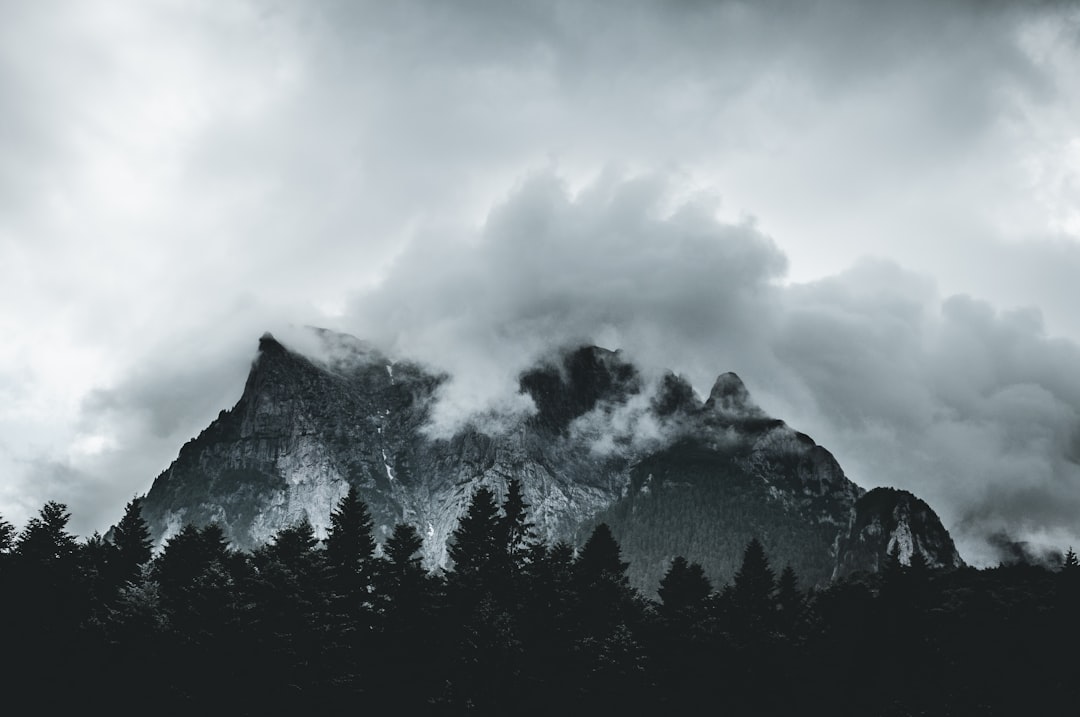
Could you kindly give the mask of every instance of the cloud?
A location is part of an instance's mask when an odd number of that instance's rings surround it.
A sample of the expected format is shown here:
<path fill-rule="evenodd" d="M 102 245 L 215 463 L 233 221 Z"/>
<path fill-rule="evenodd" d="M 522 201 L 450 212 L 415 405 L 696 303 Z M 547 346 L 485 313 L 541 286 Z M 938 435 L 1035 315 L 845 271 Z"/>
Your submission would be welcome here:
<path fill-rule="evenodd" d="M 867 486 L 887 481 L 919 491 L 955 525 L 1001 526 L 1024 540 L 1044 519 L 1065 537 L 1077 454 L 1075 381 L 1077 226 L 1078 15 L 1072 3 L 703 1 L 405 2 L 145 2 L 131 7 L 90 0 L 77 6 L 44 2 L 8 8 L 0 39 L 0 227 L 0 350 L 0 514 L 19 524 L 50 497 L 69 501 L 82 530 L 101 527 L 174 456 L 177 448 L 238 395 L 259 334 L 309 324 L 342 329 L 453 371 L 437 420 L 444 428 L 487 408 L 489 415 L 531 408 L 513 391 L 517 371 L 553 344 L 585 340 L 625 349 L 646 366 L 680 371 L 704 394 L 719 371 L 736 370 L 762 404 L 836 451 L 848 473 Z"/>
<path fill-rule="evenodd" d="M 998 531 L 1027 537 L 1037 531 L 1075 540 L 1080 466 L 1076 460 L 1076 440 L 1080 433 L 1080 378 L 1072 368 L 1080 358 L 1080 345 L 1045 335 L 1039 312 L 1031 309 L 997 311 L 989 303 L 960 295 L 939 300 L 930 285 L 893 266 L 862 266 L 843 275 L 787 290 L 794 300 L 776 345 L 786 373 L 801 385 L 807 402 L 791 410 L 824 429 L 814 436 L 837 454 L 849 475 L 864 485 L 894 485 L 912 490 L 932 503 L 954 530 L 969 560 L 994 560 L 983 541 Z"/>
<path fill-rule="evenodd" d="M 655 354 L 706 348 L 724 358 L 713 337 L 723 335 L 727 344 L 761 344 L 753 338 L 768 318 L 773 283 L 782 276 L 786 263 L 777 246 L 750 223 L 731 225 L 714 220 L 710 203 L 699 200 L 678 201 L 669 207 L 672 186 L 662 175 L 628 176 L 609 171 L 575 193 L 551 170 L 530 174 L 474 234 L 420 236 L 410 249 L 400 255 L 379 288 L 356 296 L 344 325 L 401 353 L 438 366 L 455 377 L 445 388 L 435 422 L 452 432 L 456 422 L 499 404 L 528 410 L 528 403 L 515 399 L 518 374 L 554 347 L 604 339 L 611 347 Z"/>

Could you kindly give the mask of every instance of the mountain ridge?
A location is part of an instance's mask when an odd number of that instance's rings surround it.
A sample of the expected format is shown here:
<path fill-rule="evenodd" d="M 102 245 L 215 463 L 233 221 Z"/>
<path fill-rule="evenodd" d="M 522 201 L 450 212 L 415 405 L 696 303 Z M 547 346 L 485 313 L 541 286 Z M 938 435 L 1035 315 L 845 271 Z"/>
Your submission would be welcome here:
<path fill-rule="evenodd" d="M 676 553 L 701 562 L 714 579 L 728 579 L 748 537 L 759 537 L 781 565 L 791 563 L 810 584 L 821 583 L 855 570 L 875 569 L 879 544 L 858 533 L 876 524 L 878 530 L 912 531 L 912 524 L 866 519 L 857 506 L 867 492 L 849 481 L 829 451 L 756 406 L 738 375 L 722 373 L 702 401 L 685 379 L 669 372 L 652 384 L 619 352 L 588 346 L 565 349 L 521 373 L 518 389 L 532 400 L 537 410 L 492 435 L 468 424 L 446 439 L 425 433 L 441 385 L 450 378 L 409 361 L 393 361 L 360 339 L 323 330 L 313 333 L 325 349 L 316 359 L 290 349 L 269 334 L 263 334 L 240 400 L 182 447 L 176 460 L 155 480 L 144 501 L 144 514 L 159 545 L 188 523 L 218 522 L 236 547 L 251 548 L 266 542 L 280 529 L 305 517 L 324 536 L 333 504 L 354 484 L 370 507 L 380 543 L 398 520 L 413 523 L 424 537 L 423 560 L 429 568 L 447 565 L 446 544 L 473 491 L 482 484 L 503 495 L 508 478 L 520 478 L 540 538 L 580 544 L 595 524 L 607 521 L 624 546 L 634 584 L 649 590 Z M 962 565 L 949 536 L 928 506 L 915 531 L 933 531 L 936 538 L 913 542 L 932 565 Z"/>

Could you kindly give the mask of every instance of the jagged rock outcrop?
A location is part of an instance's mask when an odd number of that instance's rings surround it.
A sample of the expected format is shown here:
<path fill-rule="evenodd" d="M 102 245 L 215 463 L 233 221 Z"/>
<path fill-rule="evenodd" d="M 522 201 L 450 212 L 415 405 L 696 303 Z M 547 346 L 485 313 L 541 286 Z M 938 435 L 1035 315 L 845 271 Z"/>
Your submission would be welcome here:
<path fill-rule="evenodd" d="M 351 337 L 319 330 L 320 358 L 305 357 L 264 334 L 241 399 L 181 450 L 175 462 L 156 479 L 144 501 L 143 512 L 159 545 L 187 523 L 219 522 L 235 546 L 248 549 L 268 541 L 279 529 L 305 517 L 324 535 L 334 503 L 354 484 L 371 508 L 380 542 L 402 520 L 415 524 L 425 537 L 424 559 L 429 568 L 447 563 L 446 543 L 474 490 L 482 484 L 503 492 L 508 478 L 520 478 L 540 538 L 580 543 L 597 522 L 608 522 L 622 544 L 634 583 L 650 592 L 676 553 L 702 563 L 713 579 L 730 580 L 747 540 L 758 536 L 778 568 L 790 563 L 807 583 L 820 583 L 864 559 L 847 555 L 872 545 L 851 539 L 863 490 L 848 480 L 829 452 L 757 407 L 736 374 L 722 374 L 704 402 L 683 378 L 669 374 L 650 384 L 621 354 L 590 346 L 564 351 L 520 376 L 520 388 L 537 410 L 493 436 L 468 426 L 449 438 L 432 437 L 424 430 L 444 377 L 411 362 L 394 362 L 369 345 Z"/>
<path fill-rule="evenodd" d="M 857 501 L 849 529 L 840 539 L 837 568 L 834 577 L 839 577 L 860 571 L 874 572 L 880 569 L 886 556 L 894 549 L 902 564 L 909 564 L 914 553 L 922 554 L 929 566 L 937 568 L 956 568 L 965 565 L 951 537 L 929 505 L 909 492 L 891 488 L 874 488 Z"/>

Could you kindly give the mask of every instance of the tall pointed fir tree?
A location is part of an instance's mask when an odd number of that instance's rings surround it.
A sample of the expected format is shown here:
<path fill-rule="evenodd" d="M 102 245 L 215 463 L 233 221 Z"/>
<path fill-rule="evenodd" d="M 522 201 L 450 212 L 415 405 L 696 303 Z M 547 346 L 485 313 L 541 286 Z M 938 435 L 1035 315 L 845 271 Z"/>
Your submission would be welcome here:
<path fill-rule="evenodd" d="M 325 558 L 331 590 L 336 600 L 343 600 L 361 606 L 367 606 L 370 598 L 374 554 L 376 543 L 372 533 L 373 523 L 368 507 L 360 498 L 356 486 L 350 486 L 347 494 L 339 501 L 331 515 L 325 550 Z"/>
<path fill-rule="evenodd" d="M 658 591 L 664 615 L 669 618 L 680 616 L 691 617 L 701 609 L 712 591 L 712 587 L 701 565 L 695 562 L 688 562 L 683 556 L 677 556 L 660 582 Z"/>
<path fill-rule="evenodd" d="M 516 478 L 510 478 L 507 483 L 507 493 L 502 507 L 503 513 L 500 522 L 511 567 L 516 571 L 522 569 L 536 543 L 533 525 L 528 516 L 528 506 L 524 500 L 522 482 Z"/>
<path fill-rule="evenodd" d="M 141 514 L 142 498 L 134 497 L 125 505 L 125 511 L 120 521 L 113 530 L 112 541 L 115 549 L 111 557 L 111 577 L 117 588 L 127 582 L 135 580 L 140 576 L 140 567 L 152 558 L 152 542 L 149 529 Z"/>
<path fill-rule="evenodd" d="M 776 609 L 775 596 L 775 575 L 770 566 L 762 543 L 755 537 L 750 540 L 745 549 L 740 567 L 735 575 L 730 593 L 737 629 L 746 636 L 760 636 L 772 629 Z"/>
<path fill-rule="evenodd" d="M 467 511 L 452 534 L 447 551 L 453 563 L 452 581 L 459 586 L 477 588 L 491 588 L 496 575 L 505 567 L 506 548 L 498 509 L 494 493 L 488 487 L 480 487 L 474 492 Z"/>
<path fill-rule="evenodd" d="M 367 504 L 361 499 L 355 486 L 350 486 L 346 495 L 340 499 L 330 517 L 330 525 L 325 543 L 324 557 L 327 613 L 322 624 L 326 634 L 323 669 L 326 689 L 333 700 L 344 704 L 369 688 L 380 647 L 371 643 L 374 637 L 374 587 L 376 568 L 374 554 L 376 543 L 372 533 L 373 523 Z"/>

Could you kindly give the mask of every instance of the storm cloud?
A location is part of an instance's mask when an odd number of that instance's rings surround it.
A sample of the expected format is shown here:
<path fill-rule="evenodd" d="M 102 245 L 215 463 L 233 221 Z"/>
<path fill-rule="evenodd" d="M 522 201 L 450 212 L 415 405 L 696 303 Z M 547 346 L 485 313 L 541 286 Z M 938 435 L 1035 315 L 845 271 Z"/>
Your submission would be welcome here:
<path fill-rule="evenodd" d="M 1077 350 L 1076 278 L 1080 273 L 1079 16 L 1075 4 L 1050 2 L 652 1 L 498 2 L 113 2 L 10 3 L 0 33 L 0 470 L 0 515 L 20 525 L 48 498 L 69 502 L 77 531 L 105 529 L 190 437 L 238 397 L 259 335 L 312 324 L 346 331 L 453 372 L 432 430 L 447 430 L 469 416 L 529 410 L 514 390 L 516 372 L 557 345 L 584 341 L 624 350 L 654 373 L 668 368 L 684 373 L 701 393 L 721 371 L 736 370 L 761 405 L 827 446 L 861 485 L 890 484 L 915 491 L 940 511 L 969 559 L 996 561 L 988 535 L 1002 532 L 1033 545 L 1077 542 Z"/>

